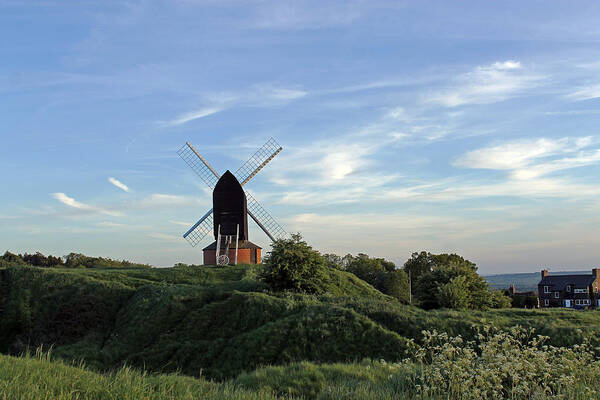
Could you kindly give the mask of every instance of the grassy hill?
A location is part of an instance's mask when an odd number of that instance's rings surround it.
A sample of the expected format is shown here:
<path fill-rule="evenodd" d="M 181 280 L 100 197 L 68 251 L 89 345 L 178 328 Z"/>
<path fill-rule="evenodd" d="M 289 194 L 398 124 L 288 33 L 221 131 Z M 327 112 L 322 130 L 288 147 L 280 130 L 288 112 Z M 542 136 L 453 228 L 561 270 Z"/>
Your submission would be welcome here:
<path fill-rule="evenodd" d="M 234 267 L 189 267 L 158 269 L 138 268 L 116 269 L 85 269 L 13 267 L 0 269 L 0 353 L 19 355 L 28 349 L 53 346 L 53 356 L 66 360 L 84 360 L 88 367 L 101 371 L 110 371 L 125 364 L 157 373 L 179 372 L 191 376 L 202 375 L 211 379 L 225 380 L 263 366 L 288 364 L 303 361 L 334 363 L 359 361 L 366 358 L 396 361 L 406 357 L 411 340 L 421 341 L 423 330 L 435 330 L 474 339 L 479 329 L 489 324 L 504 330 L 516 324 L 536 328 L 537 332 L 550 336 L 552 344 L 566 346 L 581 343 L 587 338 L 597 343 L 600 337 L 600 313 L 594 312 L 510 310 L 474 311 L 465 312 L 446 310 L 426 311 L 399 303 L 352 275 L 342 271 L 330 270 L 329 293 L 324 296 L 270 294 L 257 279 L 261 266 L 239 266 Z"/>

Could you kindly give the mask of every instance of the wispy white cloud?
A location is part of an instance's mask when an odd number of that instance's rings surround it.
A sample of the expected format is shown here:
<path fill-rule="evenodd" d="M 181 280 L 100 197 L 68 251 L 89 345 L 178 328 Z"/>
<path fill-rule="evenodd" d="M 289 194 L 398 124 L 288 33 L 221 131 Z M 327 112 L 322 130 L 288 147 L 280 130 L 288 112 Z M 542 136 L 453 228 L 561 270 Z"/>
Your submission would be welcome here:
<path fill-rule="evenodd" d="M 178 242 L 183 243 L 184 241 L 182 237 L 180 236 L 161 233 L 149 233 L 147 236 L 151 238 L 163 241 L 176 242 Z"/>
<path fill-rule="evenodd" d="M 594 84 L 587 86 L 578 88 L 577 90 L 573 92 L 566 95 L 566 98 L 576 101 L 580 101 L 593 99 L 600 98 L 600 84 Z"/>
<path fill-rule="evenodd" d="M 437 104 L 447 107 L 455 107 L 468 104 L 488 104 L 506 100 L 522 93 L 526 90 L 537 85 L 543 77 L 524 71 L 520 62 L 512 60 L 501 62 L 496 62 L 490 65 L 477 67 L 472 71 L 457 77 L 451 86 L 445 89 L 432 93 L 424 98 L 425 102 Z"/>
<path fill-rule="evenodd" d="M 265 107 L 281 105 L 304 97 L 309 93 L 298 88 L 286 87 L 269 84 L 256 84 L 247 89 L 234 92 L 211 93 L 204 96 L 206 105 L 185 113 L 179 115 L 166 123 L 167 126 L 176 126 L 185 124 L 189 122 L 210 116 L 235 107 Z"/>
<path fill-rule="evenodd" d="M 181 221 L 169 220 L 170 223 L 176 225 L 186 227 L 190 227 L 194 223 Z"/>
<path fill-rule="evenodd" d="M 594 137 L 587 137 L 571 138 L 567 137 L 556 139 L 544 138 L 513 141 L 471 151 L 455 160 L 453 164 L 460 167 L 485 169 L 506 170 L 512 171 L 512 176 L 519 179 L 529 179 L 557 171 L 584 166 L 600 162 L 600 149 L 584 151 L 594 143 Z"/>
<path fill-rule="evenodd" d="M 195 200 L 189 197 L 185 196 L 166 194 L 153 194 L 141 200 L 140 204 L 144 206 L 150 207 L 155 206 L 167 206 L 182 205 L 189 204 L 195 202 Z"/>
<path fill-rule="evenodd" d="M 129 187 L 120 181 L 113 177 L 109 177 L 108 180 L 110 183 L 126 192 L 130 192 L 131 191 Z"/>
<path fill-rule="evenodd" d="M 173 120 L 169 121 L 169 125 L 180 125 L 215 114 L 223 110 L 223 107 L 206 107 L 182 114 L 174 118 Z"/>
<path fill-rule="evenodd" d="M 66 195 L 65 193 L 58 192 L 52 194 L 52 197 L 64 204 L 72 208 L 78 209 L 84 211 L 95 213 L 99 213 L 112 216 L 120 216 L 124 215 L 120 212 L 109 210 L 102 208 L 82 203 Z"/>
<path fill-rule="evenodd" d="M 104 221 L 97 223 L 97 225 L 102 227 L 119 228 L 127 226 L 127 225 L 110 221 Z"/>
<path fill-rule="evenodd" d="M 298 99 L 306 96 L 307 92 L 303 90 L 286 88 L 276 87 L 268 85 L 270 86 L 258 86 L 260 94 L 264 96 L 269 99 L 274 100 L 286 101 Z"/>

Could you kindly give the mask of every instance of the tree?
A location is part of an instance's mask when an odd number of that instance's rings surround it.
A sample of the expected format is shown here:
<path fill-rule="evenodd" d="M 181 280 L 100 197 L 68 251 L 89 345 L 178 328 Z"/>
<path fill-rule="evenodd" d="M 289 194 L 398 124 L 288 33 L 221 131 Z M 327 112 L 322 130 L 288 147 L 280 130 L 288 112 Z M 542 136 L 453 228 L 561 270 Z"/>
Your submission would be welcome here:
<path fill-rule="evenodd" d="M 347 264 L 346 270 L 352 273 L 358 277 L 374 286 L 378 286 L 377 284 L 380 277 L 380 274 L 387 271 L 386 267 L 387 265 L 382 264 L 381 259 L 371 258 L 366 254 L 360 252 L 355 258 L 354 256 L 348 265 Z"/>
<path fill-rule="evenodd" d="M 471 303 L 469 289 L 466 276 L 463 275 L 452 278 L 449 282 L 438 287 L 438 291 L 437 295 L 438 301 L 441 307 L 455 309 L 468 309 Z"/>
<path fill-rule="evenodd" d="M 272 243 L 272 247 L 264 261 L 265 269 L 262 275 L 262 279 L 273 291 L 282 291 L 287 290 L 306 293 L 320 294 L 325 291 L 327 278 L 325 261 L 318 251 L 315 250 L 304 241 L 299 233 L 292 235 L 291 239 L 279 239 Z"/>
<path fill-rule="evenodd" d="M 396 298 L 404 303 L 408 304 L 410 302 L 409 285 L 409 280 L 408 276 L 405 271 L 398 269 L 394 270 L 383 274 L 382 279 L 382 292 Z"/>
<path fill-rule="evenodd" d="M 26 262 L 21 258 L 21 256 L 14 254 L 8 251 L 6 251 L 3 256 L 0 257 L 0 267 L 19 266 L 25 266 Z"/>
<path fill-rule="evenodd" d="M 492 299 L 493 295 L 490 290 L 485 279 L 478 274 L 476 265 L 460 256 L 455 254 L 447 254 L 433 255 L 428 253 L 428 257 L 436 264 L 430 272 L 422 274 L 415 283 L 414 288 L 414 294 L 420 306 L 426 309 L 431 309 L 443 307 L 448 307 L 449 304 L 459 304 L 463 307 L 462 299 L 455 301 L 459 303 L 448 302 L 448 297 L 440 297 L 441 289 L 445 287 L 444 296 L 449 296 L 451 290 L 458 290 L 459 280 L 452 286 L 444 287 L 455 278 L 460 276 L 464 277 L 464 285 L 468 292 L 468 304 L 463 308 L 476 309 L 485 309 L 494 306 Z M 462 278 L 459 284 L 463 285 Z M 440 303 L 443 298 L 445 303 Z"/>
<path fill-rule="evenodd" d="M 494 290 L 490 289 L 490 308 L 511 308 L 513 301 L 510 296 L 508 296 L 500 290 Z"/>
<path fill-rule="evenodd" d="M 326 264 L 328 267 L 340 270 L 344 270 L 345 268 L 341 257 L 335 254 L 329 253 L 328 254 L 324 254 L 323 257 L 325 260 Z"/>
<path fill-rule="evenodd" d="M 411 258 L 406 261 L 404 265 L 404 270 L 410 277 L 411 281 L 416 282 L 422 275 L 432 271 L 433 268 L 437 265 L 436 260 L 434 255 L 430 253 L 425 251 L 411 253 Z M 413 294 L 414 292 L 414 284 L 413 286 Z"/>

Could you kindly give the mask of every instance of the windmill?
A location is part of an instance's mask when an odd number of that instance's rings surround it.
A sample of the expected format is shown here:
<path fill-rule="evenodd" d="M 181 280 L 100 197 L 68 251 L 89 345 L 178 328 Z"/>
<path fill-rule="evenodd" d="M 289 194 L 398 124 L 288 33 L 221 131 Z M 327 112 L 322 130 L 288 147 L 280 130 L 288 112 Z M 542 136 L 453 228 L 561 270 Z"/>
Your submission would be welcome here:
<path fill-rule="evenodd" d="M 249 215 L 272 241 L 284 237 L 288 234 L 277 222 L 256 200 L 250 193 L 246 193 L 242 187 L 253 178 L 283 149 L 274 139 L 272 137 L 261 147 L 233 174 L 228 170 L 221 176 L 188 141 L 177 153 L 208 186 L 213 192 L 213 208 L 205 214 L 182 236 L 194 247 L 199 243 L 212 231 L 215 242 L 203 249 L 204 253 L 204 264 L 226 265 L 231 263 L 233 257 L 234 265 L 241 261 L 248 263 L 260 263 L 261 248 L 252 243 L 248 239 L 248 231 L 247 216 Z"/>

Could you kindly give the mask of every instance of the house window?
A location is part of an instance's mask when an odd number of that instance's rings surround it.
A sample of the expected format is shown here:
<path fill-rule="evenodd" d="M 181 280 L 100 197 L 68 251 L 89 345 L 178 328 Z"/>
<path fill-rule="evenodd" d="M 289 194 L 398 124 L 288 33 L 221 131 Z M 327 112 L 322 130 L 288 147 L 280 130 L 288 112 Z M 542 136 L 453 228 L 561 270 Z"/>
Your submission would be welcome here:
<path fill-rule="evenodd" d="M 544 293 L 550 293 L 549 286 L 544 286 Z"/>
<path fill-rule="evenodd" d="M 569 285 L 566 286 L 566 291 L 569 292 L 571 292 L 571 286 Z"/>
<path fill-rule="evenodd" d="M 574 291 L 574 293 L 587 293 L 587 289 L 579 289 L 575 288 Z"/>
<path fill-rule="evenodd" d="M 549 306 L 549 300 L 548 299 L 544 299 L 544 306 Z"/>
<path fill-rule="evenodd" d="M 555 292 L 555 296 L 553 297 L 558 298 L 559 298 L 559 292 Z"/>

